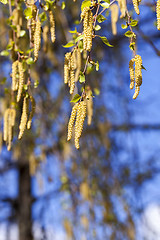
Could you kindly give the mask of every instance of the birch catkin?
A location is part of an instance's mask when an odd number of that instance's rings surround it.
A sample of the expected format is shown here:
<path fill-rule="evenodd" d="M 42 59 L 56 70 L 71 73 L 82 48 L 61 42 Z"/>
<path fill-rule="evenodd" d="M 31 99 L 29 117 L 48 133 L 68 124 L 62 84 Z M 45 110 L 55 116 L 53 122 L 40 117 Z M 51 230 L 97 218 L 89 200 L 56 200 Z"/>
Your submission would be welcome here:
<path fill-rule="evenodd" d="M 21 139 L 23 135 L 24 131 L 26 128 L 27 121 L 28 117 L 28 106 L 29 102 L 27 101 L 29 101 L 27 97 L 25 97 L 23 101 L 23 105 L 21 119 L 19 127 L 20 132 L 19 130 L 18 140 L 19 139 Z"/>
<path fill-rule="evenodd" d="M 72 130 L 75 120 L 77 111 L 78 103 L 77 103 L 73 106 L 70 118 L 68 125 L 68 134 L 67 141 L 71 140 L 72 136 Z"/>
<path fill-rule="evenodd" d="M 83 49 L 89 51 L 91 51 L 92 45 L 92 40 L 93 24 L 93 14 L 89 7 L 84 7 L 82 12 L 81 15 L 81 20 L 83 20 Z"/>
<path fill-rule="evenodd" d="M 130 78 L 130 89 L 133 89 L 134 85 L 134 80 L 135 76 L 134 71 L 134 65 L 135 59 L 134 58 L 130 60 L 129 64 Z"/>
<path fill-rule="evenodd" d="M 15 91 L 18 89 L 18 81 L 17 77 L 18 71 L 18 59 L 16 62 L 15 60 L 12 64 L 12 90 Z"/>
<path fill-rule="evenodd" d="M 27 124 L 27 129 L 30 129 L 31 127 L 32 120 L 35 112 L 35 108 L 36 106 L 34 98 L 31 96 L 30 95 L 31 107 L 31 111 L 29 115 L 29 118 Z"/>
<path fill-rule="evenodd" d="M 51 39 L 52 43 L 54 43 L 56 38 L 55 35 L 55 22 L 53 13 L 50 9 L 49 14 L 50 25 Z"/>
<path fill-rule="evenodd" d="M 34 36 L 34 61 L 37 61 L 38 57 L 38 53 L 40 49 L 41 43 L 41 23 L 39 17 L 37 19 L 35 31 Z"/>
<path fill-rule="evenodd" d="M 17 98 L 17 102 L 19 102 L 20 101 L 23 89 L 24 79 L 24 71 L 22 62 L 18 61 L 18 68 L 19 78 L 18 89 Z"/>
<path fill-rule="evenodd" d="M 113 36 L 114 35 L 118 34 L 117 33 L 117 28 L 116 24 L 118 20 L 118 11 L 119 13 L 118 5 L 117 4 L 113 4 L 110 6 L 111 16 L 111 24 Z"/>
<path fill-rule="evenodd" d="M 140 14 L 139 7 L 139 2 L 141 1 L 137 0 L 132 0 L 135 11 L 138 15 Z"/>
<path fill-rule="evenodd" d="M 160 0 L 157 0 L 156 10 L 157 18 L 157 29 L 160 30 Z"/>
<path fill-rule="evenodd" d="M 121 18 L 125 17 L 126 13 L 127 6 L 126 5 L 126 0 L 118 0 L 119 7 L 121 12 L 120 18 Z"/>

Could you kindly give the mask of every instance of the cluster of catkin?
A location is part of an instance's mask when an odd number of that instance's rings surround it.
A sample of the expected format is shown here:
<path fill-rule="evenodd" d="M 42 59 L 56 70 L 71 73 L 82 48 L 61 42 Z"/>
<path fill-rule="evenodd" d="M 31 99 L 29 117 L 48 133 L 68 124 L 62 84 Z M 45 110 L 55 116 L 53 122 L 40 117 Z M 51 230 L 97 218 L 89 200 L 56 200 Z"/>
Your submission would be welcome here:
<path fill-rule="evenodd" d="M 7 108 L 4 114 L 4 121 L 3 136 L 4 141 L 6 141 L 8 151 L 12 150 L 11 149 L 11 144 L 13 136 L 13 128 L 15 124 L 15 121 L 16 113 L 15 109 Z"/>
<path fill-rule="evenodd" d="M 92 45 L 92 40 L 93 24 L 93 14 L 89 7 L 84 7 L 82 12 L 81 15 L 81 20 L 83 20 L 83 49 L 89 51 L 91 51 Z"/>
<path fill-rule="evenodd" d="M 157 0 L 156 10 L 157 18 L 157 29 L 160 30 L 160 0 Z"/>
<path fill-rule="evenodd" d="M 24 79 L 24 74 L 23 63 L 17 60 L 12 63 L 12 90 L 14 91 L 18 91 L 17 94 L 17 102 L 19 102 L 20 101 L 23 89 Z"/>
<path fill-rule="evenodd" d="M 139 2 L 140 4 L 141 0 L 132 0 L 135 11 L 138 15 L 140 14 L 139 7 Z"/>
<path fill-rule="evenodd" d="M 82 102 L 77 103 L 73 106 L 70 118 L 68 125 L 68 135 L 67 139 L 68 141 L 71 140 L 72 136 L 72 132 L 74 123 L 75 121 L 75 146 L 78 150 L 79 148 L 79 140 L 81 136 L 83 128 L 84 122 L 86 115 L 86 103 L 84 101 L 80 101 Z"/>
<path fill-rule="evenodd" d="M 135 83 L 135 92 L 133 96 L 133 99 L 136 99 L 139 94 L 141 83 L 142 85 L 142 59 L 140 55 L 136 55 L 135 57 L 131 59 L 129 63 L 130 79 L 130 89 L 133 89 Z M 134 65 L 135 63 L 135 67 L 134 69 Z"/>
<path fill-rule="evenodd" d="M 113 4 L 110 6 L 111 16 L 111 20 L 112 34 L 115 35 L 117 34 L 117 28 L 116 24 L 118 20 L 119 9 L 117 4 Z"/>
<path fill-rule="evenodd" d="M 33 97 L 31 96 L 25 96 L 23 100 L 23 105 L 21 119 L 19 127 L 19 132 L 18 139 L 21 139 L 26 128 L 27 126 L 27 129 L 30 129 L 33 116 L 35 112 L 35 101 Z M 31 110 L 29 115 L 28 117 L 29 109 L 29 101 L 30 99 L 31 106 Z"/>
<path fill-rule="evenodd" d="M 68 86 L 70 87 L 70 94 L 73 94 L 75 86 L 75 82 L 78 81 L 78 77 L 80 72 L 81 66 L 81 53 L 79 48 L 74 48 L 72 52 L 69 52 L 65 54 L 64 67 L 64 83 L 69 85 Z"/>
<path fill-rule="evenodd" d="M 41 45 L 41 23 L 39 17 L 37 17 L 36 25 L 34 35 L 34 61 L 37 61 L 38 57 L 38 55 Z"/>

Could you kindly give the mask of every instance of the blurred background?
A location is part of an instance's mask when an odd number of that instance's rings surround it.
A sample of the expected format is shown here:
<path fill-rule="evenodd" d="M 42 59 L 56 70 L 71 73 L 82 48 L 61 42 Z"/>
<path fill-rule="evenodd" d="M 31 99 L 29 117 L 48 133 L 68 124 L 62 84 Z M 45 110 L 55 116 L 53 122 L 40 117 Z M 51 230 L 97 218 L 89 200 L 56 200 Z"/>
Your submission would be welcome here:
<path fill-rule="evenodd" d="M 31 130 L 26 132 L 21 140 L 17 141 L 18 128 L 20 120 L 21 108 L 17 108 L 17 115 L 12 148 L 9 153 L 2 139 L 3 119 L 4 111 L 10 105 L 11 73 L 12 58 L 0 56 L 0 114 L 1 136 L 0 171 L 0 240 L 93 240 L 107 239 L 112 240 L 160 240 L 160 123 L 160 74 L 159 70 L 160 64 L 160 34 L 155 26 L 156 16 L 155 10 L 156 0 L 142 0 L 140 7 L 141 15 L 137 16 L 133 10 L 132 2 L 128 0 L 128 8 L 133 18 L 139 19 L 138 27 L 133 28 L 137 35 L 137 54 L 141 55 L 144 67 L 143 74 L 143 81 L 138 98 L 134 101 L 132 98 L 134 91 L 129 89 L 130 82 L 129 73 L 129 61 L 132 57 L 132 53 L 129 47 L 129 39 L 124 36 L 125 30 L 120 27 L 126 21 L 119 19 L 117 25 L 117 35 L 113 36 L 111 32 L 110 11 L 106 15 L 107 21 L 101 24 L 102 27 L 98 34 L 102 36 L 106 36 L 114 48 L 110 48 L 103 43 L 100 38 L 95 38 L 93 42 L 92 58 L 100 63 L 100 68 L 98 72 L 93 69 L 88 69 L 86 80 L 93 93 L 93 118 L 92 123 L 89 127 L 86 120 L 80 142 L 80 149 L 76 151 L 73 141 L 67 143 L 67 126 L 72 106 L 68 88 L 63 82 L 63 71 L 64 55 L 69 49 L 61 47 L 73 38 L 68 31 L 77 28 L 80 33 L 83 27 L 79 23 L 81 1 L 65 0 L 66 7 L 63 11 L 60 6 L 62 1 L 58 1 L 57 6 L 54 12 L 56 27 L 56 41 L 53 45 L 49 40 L 47 48 L 42 45 L 38 60 L 36 64 L 31 65 L 31 75 L 35 88 L 31 89 L 36 101 L 36 111 Z M 0 51 L 4 50 L 9 42 L 10 28 L 6 22 L 9 15 L 8 5 L 0 4 Z M 28 32 L 25 36 L 19 40 L 20 49 L 28 48 Z M 74 94 L 80 92 L 81 87 L 78 82 Z"/>

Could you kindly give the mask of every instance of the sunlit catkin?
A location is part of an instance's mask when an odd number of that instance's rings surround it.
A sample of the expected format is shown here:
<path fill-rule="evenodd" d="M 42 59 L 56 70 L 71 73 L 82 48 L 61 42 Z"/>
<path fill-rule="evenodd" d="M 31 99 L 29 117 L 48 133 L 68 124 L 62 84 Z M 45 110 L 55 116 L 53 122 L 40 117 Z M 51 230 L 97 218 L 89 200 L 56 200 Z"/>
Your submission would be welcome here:
<path fill-rule="evenodd" d="M 34 35 L 36 26 L 36 22 L 37 8 L 35 4 L 34 3 L 31 7 L 32 13 L 32 18 L 30 20 L 30 26 L 31 30 L 30 35 L 31 33 L 30 38 L 30 40 L 33 44 L 34 42 Z"/>
<path fill-rule="evenodd" d="M 8 125 L 9 115 L 10 109 L 6 109 L 5 113 L 4 114 L 4 124 L 3 133 L 3 137 L 4 141 L 7 141 L 8 131 Z"/>
<path fill-rule="evenodd" d="M 111 16 L 111 20 L 112 34 L 115 35 L 117 34 L 117 28 L 116 24 L 118 20 L 118 15 L 119 9 L 117 4 L 113 4 L 110 6 Z"/>
<path fill-rule="evenodd" d="M 48 37 L 49 29 L 48 25 L 45 25 L 43 29 L 43 35 L 42 33 L 43 39 L 43 48 L 44 52 L 47 52 L 48 48 Z"/>
<path fill-rule="evenodd" d="M 18 80 L 17 76 L 18 72 L 18 61 L 14 61 L 12 64 L 12 90 L 15 91 L 18 89 Z"/>
<path fill-rule="evenodd" d="M 51 39 L 52 43 L 54 43 L 56 38 L 55 35 L 55 22 L 53 13 L 50 9 L 49 14 L 50 25 Z"/>
<path fill-rule="evenodd" d="M 83 101 L 82 100 L 79 104 L 78 102 L 77 113 L 75 125 L 75 146 L 78 150 L 79 148 L 79 140 L 81 136 L 83 128 L 84 122 L 86 115 L 86 103 Z"/>
<path fill-rule="evenodd" d="M 69 75 L 70 66 L 69 65 L 71 54 L 70 52 L 65 54 L 64 67 L 64 83 L 67 84 L 70 76 Z"/>
<path fill-rule="evenodd" d="M 31 127 L 32 120 L 35 112 L 35 108 L 36 106 L 34 98 L 31 96 L 30 95 L 31 107 L 31 111 L 29 115 L 29 118 L 27 124 L 27 129 L 30 129 Z"/>
<path fill-rule="evenodd" d="M 81 21 L 83 18 L 83 49 L 89 51 L 91 51 L 92 45 L 92 39 L 93 23 L 93 14 L 89 7 L 84 7 L 84 8 L 81 14 Z"/>
<path fill-rule="evenodd" d="M 75 75 L 73 70 L 71 70 L 70 73 L 70 94 L 73 94 L 74 93 L 75 83 Z"/>
<path fill-rule="evenodd" d="M 21 139 L 23 135 L 24 131 L 26 128 L 27 121 L 28 117 L 28 99 L 26 96 L 23 101 L 23 105 L 21 119 L 19 127 L 20 132 L 19 130 L 18 140 L 19 139 Z"/>
<path fill-rule="evenodd" d="M 135 58 L 135 81 L 138 86 L 141 86 L 142 82 L 142 59 L 140 55 L 136 55 Z"/>
<path fill-rule="evenodd" d="M 138 15 L 140 14 L 139 7 L 139 0 L 132 0 L 135 11 Z"/>
<path fill-rule="evenodd" d="M 19 80 L 18 89 L 17 98 L 17 102 L 19 102 L 20 101 L 23 89 L 24 79 L 24 74 L 23 63 L 19 61 L 18 62 L 18 66 Z"/>
<path fill-rule="evenodd" d="M 135 92 L 133 96 L 133 99 L 136 99 L 137 98 L 139 94 L 140 88 L 136 83 L 135 86 Z"/>
<path fill-rule="evenodd" d="M 157 29 L 160 30 L 160 0 L 157 0 L 156 10 L 157 18 Z"/>
<path fill-rule="evenodd" d="M 70 118 L 68 125 L 68 132 L 67 141 L 71 140 L 72 136 L 72 131 L 76 116 L 77 108 L 78 107 L 78 103 L 77 103 L 73 106 Z"/>
<path fill-rule="evenodd" d="M 135 76 L 134 71 L 134 63 L 135 59 L 134 58 L 130 60 L 129 65 L 130 79 L 130 89 L 133 89 L 134 85 L 134 80 Z"/>
<path fill-rule="evenodd" d="M 34 61 L 37 61 L 38 57 L 38 53 L 40 49 L 41 43 L 41 23 L 38 17 L 37 19 L 36 26 L 34 36 Z"/>
<path fill-rule="evenodd" d="M 118 0 L 119 7 L 121 12 L 120 18 L 121 18 L 125 17 L 126 13 L 126 8 L 127 10 L 126 4 L 126 0 Z"/>
<path fill-rule="evenodd" d="M 93 111 L 93 101 L 92 92 L 89 88 L 89 90 L 87 90 L 88 99 L 86 100 L 87 106 L 87 114 L 88 122 L 87 120 L 88 125 L 91 125 L 92 121 Z"/>

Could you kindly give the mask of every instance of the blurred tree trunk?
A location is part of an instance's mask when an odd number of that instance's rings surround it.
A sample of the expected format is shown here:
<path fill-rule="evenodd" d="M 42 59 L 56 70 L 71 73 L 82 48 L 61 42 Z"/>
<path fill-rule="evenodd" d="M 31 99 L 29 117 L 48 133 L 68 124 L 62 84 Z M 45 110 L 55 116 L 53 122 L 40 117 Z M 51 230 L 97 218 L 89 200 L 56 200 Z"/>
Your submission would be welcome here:
<path fill-rule="evenodd" d="M 19 240 L 33 240 L 32 229 L 32 212 L 31 214 L 32 206 L 31 186 L 31 178 L 29 172 L 29 162 L 26 158 L 25 160 L 25 156 L 21 157 L 19 160 L 19 188 L 18 207 L 18 220 L 19 236 Z"/>

